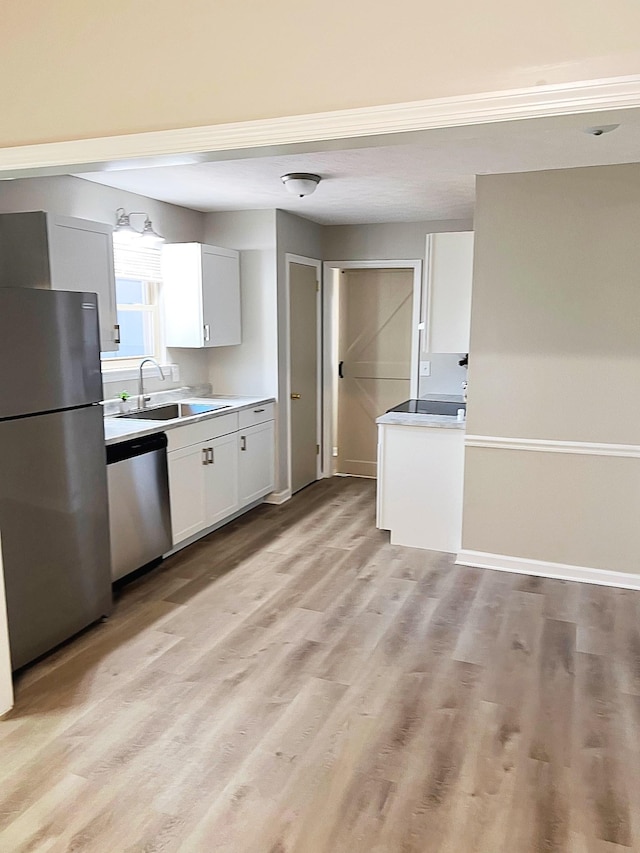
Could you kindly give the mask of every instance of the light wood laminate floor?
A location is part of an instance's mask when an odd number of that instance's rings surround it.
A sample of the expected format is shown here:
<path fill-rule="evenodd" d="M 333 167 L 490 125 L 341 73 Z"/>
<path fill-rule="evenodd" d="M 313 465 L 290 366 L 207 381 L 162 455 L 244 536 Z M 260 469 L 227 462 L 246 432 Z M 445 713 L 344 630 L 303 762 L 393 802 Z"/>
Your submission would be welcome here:
<path fill-rule="evenodd" d="M 34 851 L 300 853 L 429 853 L 435 851 L 613 853 L 640 848 L 640 593 L 453 566 L 453 556 L 396 547 L 374 525 L 374 481 L 335 479 L 313 485 L 280 508 L 264 506 L 186 550 L 122 591 L 112 618 L 22 674 L 17 684 L 16 709 L 0 723 L 0 852 Z"/>

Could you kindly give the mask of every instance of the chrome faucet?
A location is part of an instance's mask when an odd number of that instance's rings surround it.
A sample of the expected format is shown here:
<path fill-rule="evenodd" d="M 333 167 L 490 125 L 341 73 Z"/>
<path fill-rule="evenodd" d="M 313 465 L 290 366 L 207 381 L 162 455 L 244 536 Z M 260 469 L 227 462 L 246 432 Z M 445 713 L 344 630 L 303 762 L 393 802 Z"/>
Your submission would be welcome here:
<path fill-rule="evenodd" d="M 161 367 L 155 359 L 150 357 L 146 357 L 139 363 L 139 390 L 138 409 L 144 409 L 146 403 L 150 401 L 150 396 L 145 396 L 144 392 L 143 369 L 145 363 L 149 362 L 155 365 L 159 373 L 161 379 L 165 381 L 165 376 Z"/>

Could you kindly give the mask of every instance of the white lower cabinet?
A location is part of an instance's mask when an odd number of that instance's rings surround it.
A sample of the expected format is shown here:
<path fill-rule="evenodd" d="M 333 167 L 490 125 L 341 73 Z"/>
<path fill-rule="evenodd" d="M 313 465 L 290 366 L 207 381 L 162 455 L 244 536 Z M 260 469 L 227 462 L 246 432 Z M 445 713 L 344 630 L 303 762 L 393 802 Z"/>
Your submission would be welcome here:
<path fill-rule="evenodd" d="M 207 526 L 207 492 L 204 471 L 205 449 L 199 445 L 182 448 L 168 453 L 168 466 L 172 528 L 174 545 L 194 535 Z"/>
<path fill-rule="evenodd" d="M 274 425 L 273 420 L 240 430 L 239 436 L 239 470 L 240 504 L 244 506 L 264 496 L 274 489 Z"/>
<path fill-rule="evenodd" d="M 391 544 L 448 552 L 457 552 L 461 546 L 462 512 L 464 467 L 464 429 L 382 424 L 378 428 L 377 527 L 389 530 Z"/>
<path fill-rule="evenodd" d="M 207 464 L 204 468 L 206 484 L 207 527 L 231 515 L 239 508 L 238 489 L 238 434 L 234 433 L 213 440 L 207 448 Z"/>
<path fill-rule="evenodd" d="M 175 446 L 181 443 L 180 429 L 188 440 L 190 426 L 176 428 L 169 434 L 171 438 L 168 456 L 169 483 L 173 538 L 173 544 L 177 545 L 233 515 L 241 508 L 250 504 L 271 492 L 274 486 L 274 422 L 269 421 L 183 447 Z M 223 419 L 217 418 L 219 427 Z M 202 428 L 204 422 L 197 427 Z"/>

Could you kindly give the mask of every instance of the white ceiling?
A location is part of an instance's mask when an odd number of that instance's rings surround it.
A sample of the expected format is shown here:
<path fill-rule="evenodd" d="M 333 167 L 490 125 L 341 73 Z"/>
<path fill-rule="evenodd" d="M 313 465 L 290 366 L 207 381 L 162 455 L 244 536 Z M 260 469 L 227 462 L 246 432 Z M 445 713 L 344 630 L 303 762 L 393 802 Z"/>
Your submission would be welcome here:
<path fill-rule="evenodd" d="M 201 211 L 280 208 L 323 224 L 347 224 L 471 218 L 473 214 L 475 175 L 554 169 L 640 161 L 640 110 L 621 111 L 435 130 L 392 138 L 374 138 L 341 144 L 342 150 L 327 150 L 331 143 L 301 152 L 260 157 L 261 151 L 243 152 L 243 157 L 206 162 L 79 174 L 78 177 Z M 303 198 L 293 197 L 281 184 L 280 175 L 294 171 L 307 171 L 322 175 L 322 181 L 314 195 Z M 584 132 L 585 127 L 621 123 L 616 131 L 596 138 Z"/>

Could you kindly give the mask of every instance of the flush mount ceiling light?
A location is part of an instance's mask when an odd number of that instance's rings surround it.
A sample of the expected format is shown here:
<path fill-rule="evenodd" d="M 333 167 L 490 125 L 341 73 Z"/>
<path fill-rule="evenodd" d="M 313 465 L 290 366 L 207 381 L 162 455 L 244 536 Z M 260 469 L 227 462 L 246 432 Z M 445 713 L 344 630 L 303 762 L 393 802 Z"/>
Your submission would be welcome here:
<path fill-rule="evenodd" d="M 132 212 L 127 214 L 123 208 L 118 208 L 116 212 L 116 225 L 114 231 L 114 239 L 121 244 L 129 244 L 133 243 L 150 248 L 159 248 L 164 241 L 164 238 L 154 231 L 151 220 L 145 212 Z M 130 221 L 133 216 L 144 217 L 144 223 L 141 231 L 134 227 Z"/>
<path fill-rule="evenodd" d="M 315 190 L 321 179 L 319 175 L 308 173 L 288 173 L 280 177 L 288 191 L 300 197 L 306 196 L 312 194 Z"/>
<path fill-rule="evenodd" d="M 610 125 L 596 126 L 585 128 L 584 132 L 590 135 L 598 137 L 611 132 L 619 128 L 620 124 L 612 124 Z"/>

